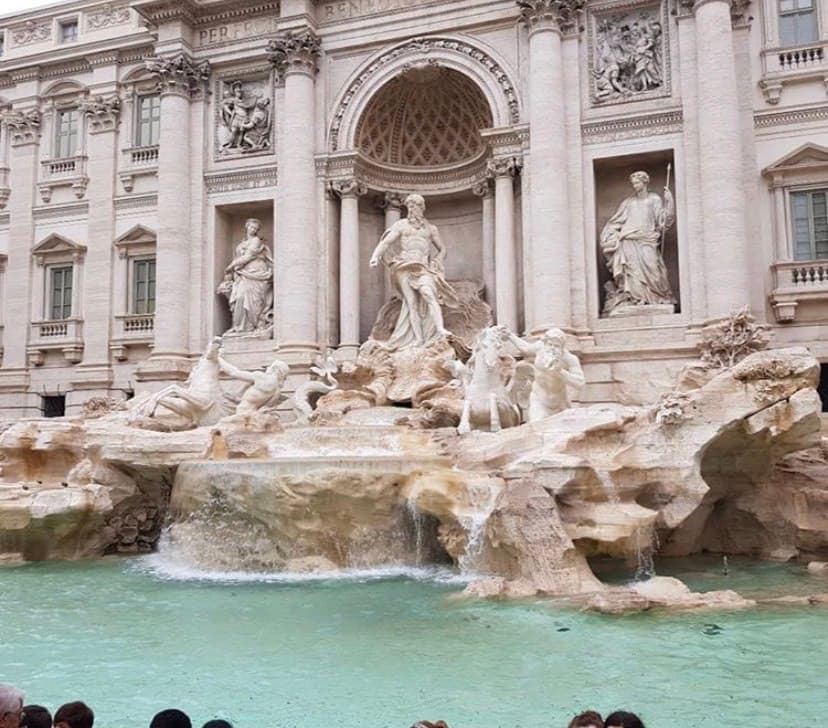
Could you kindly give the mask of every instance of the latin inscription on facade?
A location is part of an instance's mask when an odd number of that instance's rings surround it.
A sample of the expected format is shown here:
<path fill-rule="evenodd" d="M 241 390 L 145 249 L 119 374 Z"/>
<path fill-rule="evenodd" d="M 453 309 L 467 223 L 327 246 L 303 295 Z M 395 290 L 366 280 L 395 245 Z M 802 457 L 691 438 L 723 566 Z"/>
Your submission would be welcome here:
<path fill-rule="evenodd" d="M 429 0 L 338 0 L 323 3 L 320 8 L 321 12 L 320 20 L 323 22 L 354 18 L 389 11 L 407 8 L 424 4 Z"/>
<path fill-rule="evenodd" d="M 264 17 L 214 26 L 198 30 L 197 45 L 201 47 L 266 35 L 277 31 L 277 17 Z"/>

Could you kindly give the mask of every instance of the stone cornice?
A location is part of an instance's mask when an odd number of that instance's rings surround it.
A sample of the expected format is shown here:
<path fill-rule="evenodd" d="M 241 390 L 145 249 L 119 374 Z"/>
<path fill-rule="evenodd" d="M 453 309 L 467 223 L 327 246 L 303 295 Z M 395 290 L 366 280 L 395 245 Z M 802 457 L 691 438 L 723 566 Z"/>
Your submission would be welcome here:
<path fill-rule="evenodd" d="M 754 114 L 754 127 L 758 129 L 787 125 L 809 123 L 824 123 L 828 118 L 828 105 L 823 105 L 815 107 L 768 112 L 760 112 Z"/>
<path fill-rule="evenodd" d="M 194 26 L 231 21 L 237 18 L 268 14 L 279 16 L 280 6 L 279 0 L 227 0 L 223 3 L 214 3 L 207 7 L 202 6 L 191 0 L 144 0 L 133 4 L 133 8 L 144 18 L 155 25 L 176 21 L 182 21 Z"/>
<path fill-rule="evenodd" d="M 263 168 L 244 168 L 232 170 L 207 173 L 203 177 L 208 194 L 260 188 L 275 187 L 278 179 L 278 172 L 275 165 L 269 165 Z"/>
<path fill-rule="evenodd" d="M 315 74 L 318 69 L 317 63 L 321 50 L 321 40 L 310 28 L 296 31 L 283 31 L 275 38 L 269 42 L 267 50 L 268 57 L 277 73 L 281 76 L 293 73 Z"/>
<path fill-rule="evenodd" d="M 683 115 L 680 109 L 675 110 L 620 118 L 619 117 L 584 122 L 581 126 L 584 143 L 598 143 L 609 142 L 629 138 L 639 138 L 654 135 L 681 132 L 683 124 Z"/>
<path fill-rule="evenodd" d="M 530 32 L 542 30 L 550 30 L 562 33 L 569 33 L 577 30 L 580 16 L 585 4 L 585 0 L 515 0 L 520 12 L 520 19 L 528 28 Z"/>

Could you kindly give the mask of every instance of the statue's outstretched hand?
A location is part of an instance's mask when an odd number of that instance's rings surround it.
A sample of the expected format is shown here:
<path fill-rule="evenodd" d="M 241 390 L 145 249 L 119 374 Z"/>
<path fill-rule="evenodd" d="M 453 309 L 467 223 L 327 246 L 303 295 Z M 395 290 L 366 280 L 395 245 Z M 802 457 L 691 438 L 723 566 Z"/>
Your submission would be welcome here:
<path fill-rule="evenodd" d="M 369 266 L 373 268 L 378 266 L 380 261 L 379 262 L 379 257 L 375 253 L 371 258 L 369 262 Z"/>

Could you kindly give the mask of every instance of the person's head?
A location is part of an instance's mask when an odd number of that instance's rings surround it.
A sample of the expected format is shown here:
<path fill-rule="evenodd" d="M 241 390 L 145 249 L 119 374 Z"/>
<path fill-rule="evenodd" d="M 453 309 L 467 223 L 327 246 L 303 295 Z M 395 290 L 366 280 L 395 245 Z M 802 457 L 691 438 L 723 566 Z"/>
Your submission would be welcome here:
<path fill-rule="evenodd" d="M 611 714 L 605 719 L 604 728 L 645 728 L 644 724 L 638 716 L 632 713 L 624 711 L 616 711 Z"/>
<path fill-rule="evenodd" d="M 52 728 L 52 716 L 48 709 L 39 705 L 28 705 L 23 707 L 23 715 L 20 724 L 20 728 Z"/>
<path fill-rule="evenodd" d="M 166 709 L 156 714 L 153 718 L 150 724 L 150 728 L 192 728 L 191 720 L 183 711 L 176 709 Z"/>
<path fill-rule="evenodd" d="M 543 345 L 546 349 L 551 351 L 559 356 L 562 354 L 566 344 L 566 336 L 563 331 L 557 328 L 550 328 L 541 336 Z"/>
<path fill-rule="evenodd" d="M 647 172 L 643 171 L 636 171 L 630 175 L 630 181 L 635 191 L 638 192 L 648 189 L 650 178 Z"/>
<path fill-rule="evenodd" d="M 22 690 L 10 685 L 4 684 L 0 684 L 0 728 L 19 728 L 25 696 Z"/>
<path fill-rule="evenodd" d="M 422 220 L 425 212 L 425 200 L 420 194 L 411 194 L 406 197 L 404 204 L 408 212 L 408 217 L 414 221 Z"/>
<path fill-rule="evenodd" d="M 92 728 L 94 721 L 94 715 L 91 709 L 84 703 L 80 701 L 75 701 L 63 705 L 57 710 L 54 716 L 53 722 L 54 728 Z"/>
<path fill-rule="evenodd" d="M 604 724 L 603 718 L 601 716 L 598 712 L 589 710 L 574 717 L 570 722 L 568 728 L 603 728 Z"/>
<path fill-rule="evenodd" d="M 232 724 L 225 720 L 221 719 L 214 719 L 206 722 L 201 728 L 233 728 Z"/>
<path fill-rule="evenodd" d="M 239 99 L 243 97 L 243 88 L 241 82 L 234 82 L 231 87 L 233 96 Z"/>
<path fill-rule="evenodd" d="M 267 367 L 266 372 L 269 374 L 274 374 L 278 376 L 279 380 L 283 383 L 289 373 L 289 366 L 285 363 L 277 359 L 273 363 Z M 219 725 L 213 728 L 220 728 Z"/>
<path fill-rule="evenodd" d="M 245 225 L 245 230 L 248 236 L 253 236 L 258 235 L 261 228 L 261 221 L 255 218 L 251 218 L 246 220 Z"/>

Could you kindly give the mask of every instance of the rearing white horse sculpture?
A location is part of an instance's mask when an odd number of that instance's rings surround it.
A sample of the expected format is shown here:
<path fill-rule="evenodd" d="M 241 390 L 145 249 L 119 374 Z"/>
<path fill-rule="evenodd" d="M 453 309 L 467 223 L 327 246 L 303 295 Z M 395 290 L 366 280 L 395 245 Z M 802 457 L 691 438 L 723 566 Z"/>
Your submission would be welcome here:
<path fill-rule="evenodd" d="M 462 379 L 465 383 L 465 396 L 462 416 L 458 429 L 459 434 L 469 433 L 472 429 L 496 432 L 504 428 L 520 425 L 521 413 L 504 374 L 504 360 L 503 347 L 509 338 L 502 327 L 492 326 L 480 331 L 472 354 L 465 367 L 465 375 Z"/>

